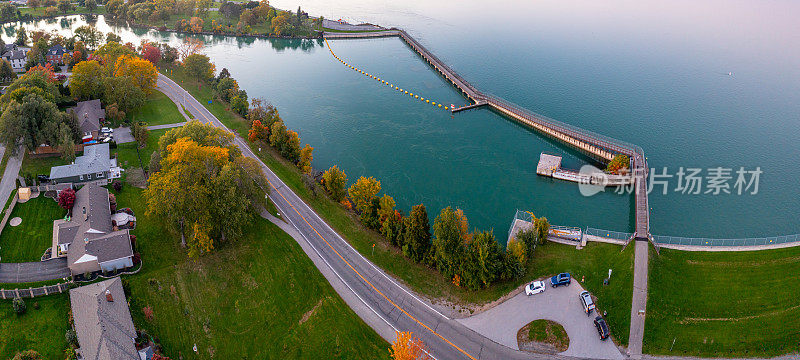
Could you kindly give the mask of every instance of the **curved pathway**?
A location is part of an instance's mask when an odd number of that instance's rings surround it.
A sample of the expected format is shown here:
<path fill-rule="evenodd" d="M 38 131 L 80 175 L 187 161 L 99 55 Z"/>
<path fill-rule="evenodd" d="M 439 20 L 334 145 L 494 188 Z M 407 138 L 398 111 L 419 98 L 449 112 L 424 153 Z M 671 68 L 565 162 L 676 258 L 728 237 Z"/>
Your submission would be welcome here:
<path fill-rule="evenodd" d="M 353 308 L 366 321 L 377 318 L 386 324 L 375 329 L 380 334 L 385 334 L 386 325 L 394 330 L 412 331 L 424 341 L 432 355 L 438 359 L 551 359 L 555 356 L 525 353 L 502 345 L 442 314 L 429 304 L 401 285 L 357 252 L 254 155 L 242 138 L 236 136 L 236 142 L 241 148 L 244 155 L 255 159 L 260 163 L 271 186 L 270 196 L 284 219 L 295 228 L 306 244 L 304 249 L 320 268 L 323 274 L 332 272 L 339 280 L 332 283 L 338 292 L 343 284 L 364 306 Z M 187 95 L 186 109 L 199 120 L 226 129 L 224 125 L 193 97 Z M 173 99 L 181 98 L 185 91 L 163 74 L 159 74 L 158 87 Z M 365 317 L 363 313 L 366 309 L 373 314 Z M 318 260 L 325 264 L 326 270 Z"/>

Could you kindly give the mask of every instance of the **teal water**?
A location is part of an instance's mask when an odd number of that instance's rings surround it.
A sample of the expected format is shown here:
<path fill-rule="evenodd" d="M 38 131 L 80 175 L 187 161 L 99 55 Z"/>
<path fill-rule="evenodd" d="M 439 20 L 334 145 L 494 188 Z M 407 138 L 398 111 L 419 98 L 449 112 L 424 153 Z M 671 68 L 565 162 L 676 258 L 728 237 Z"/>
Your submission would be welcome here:
<path fill-rule="evenodd" d="M 371 4 L 316 0 L 300 3 L 313 14 L 403 27 L 479 89 L 502 97 L 553 118 L 642 146 L 653 168 L 667 167 L 673 175 L 678 167 L 762 168 L 758 195 L 691 195 L 672 192 L 677 184 L 672 178 L 669 195 L 650 194 L 651 230 L 654 234 L 719 237 L 765 236 L 800 232 L 796 212 L 800 208 L 798 135 L 800 131 L 800 26 L 792 14 L 800 14 L 800 4 L 787 1 L 751 2 L 628 1 L 535 3 L 500 2 L 489 7 L 483 2 L 379 2 Z M 338 163 L 353 181 L 358 175 L 375 176 L 404 210 L 422 201 L 432 214 L 448 204 L 464 209 L 473 227 L 492 228 L 503 239 L 516 209 L 526 209 L 547 217 L 555 224 L 627 231 L 632 230 L 631 197 L 605 192 L 589 198 L 581 196 L 576 185 L 535 176 L 539 152 L 564 154 L 566 167 L 577 168 L 589 160 L 484 108 L 453 115 L 400 94 L 342 66 L 319 41 L 243 39 L 205 36 L 206 51 L 219 68 L 227 67 L 251 96 L 264 97 L 277 106 L 289 126 L 299 131 L 303 141 L 315 147 L 314 166 L 320 170 Z M 462 104 L 466 101 L 397 38 L 384 39 L 331 41 L 332 50 L 350 63 L 437 102 Z M 104 31 L 114 30 L 127 41 L 138 42 L 140 38 L 176 43 L 181 40 L 174 34 L 107 26 L 101 16 L 96 25 Z M 27 25 L 68 33 L 84 21 L 73 18 Z M 297 2 L 272 1 L 277 7 L 296 8 Z M 13 26 L 5 26 L 4 39 L 13 36 Z"/>

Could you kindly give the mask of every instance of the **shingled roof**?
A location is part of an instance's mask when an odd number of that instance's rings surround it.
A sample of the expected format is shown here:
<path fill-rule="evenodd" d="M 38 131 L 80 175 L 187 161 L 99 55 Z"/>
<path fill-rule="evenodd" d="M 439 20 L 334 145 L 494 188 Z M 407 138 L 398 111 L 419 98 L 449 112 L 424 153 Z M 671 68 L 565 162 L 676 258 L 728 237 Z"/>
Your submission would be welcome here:
<path fill-rule="evenodd" d="M 136 334 L 120 278 L 114 278 L 69 290 L 75 329 L 80 347 L 79 351 L 83 360 L 139 360 L 134 341 Z"/>
<path fill-rule="evenodd" d="M 105 119 L 105 110 L 101 108 L 101 101 L 98 99 L 93 100 L 78 102 L 75 107 L 68 109 L 68 112 L 74 113 L 82 131 L 89 133 L 93 131 L 100 131 L 100 119 Z"/>
<path fill-rule="evenodd" d="M 103 143 L 84 147 L 84 155 L 76 157 L 73 164 L 52 167 L 50 171 L 50 179 L 60 179 L 79 176 L 79 175 L 94 174 L 108 171 L 111 169 L 110 148 L 108 143 Z"/>

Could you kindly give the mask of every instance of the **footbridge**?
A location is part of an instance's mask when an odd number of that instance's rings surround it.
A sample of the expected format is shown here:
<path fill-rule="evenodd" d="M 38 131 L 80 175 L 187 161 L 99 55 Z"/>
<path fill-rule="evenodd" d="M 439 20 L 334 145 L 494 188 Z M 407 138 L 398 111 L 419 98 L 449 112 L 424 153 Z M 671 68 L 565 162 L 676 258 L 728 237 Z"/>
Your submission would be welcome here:
<path fill-rule="evenodd" d="M 424 60 L 473 103 L 459 107 L 450 107 L 449 111 L 456 112 L 481 106 L 488 106 L 495 111 L 551 138 L 561 142 L 601 162 L 608 162 L 617 154 L 627 155 L 631 161 L 632 176 L 636 176 L 632 190 L 636 199 L 636 224 L 633 238 L 646 241 L 650 238 L 649 227 L 649 210 L 646 177 L 649 172 L 644 154 L 641 147 L 602 135 L 537 114 L 501 98 L 481 92 L 406 32 L 401 29 L 393 28 L 382 31 L 346 33 L 336 33 L 324 32 L 324 39 L 350 39 L 392 37 L 399 37 Z"/>

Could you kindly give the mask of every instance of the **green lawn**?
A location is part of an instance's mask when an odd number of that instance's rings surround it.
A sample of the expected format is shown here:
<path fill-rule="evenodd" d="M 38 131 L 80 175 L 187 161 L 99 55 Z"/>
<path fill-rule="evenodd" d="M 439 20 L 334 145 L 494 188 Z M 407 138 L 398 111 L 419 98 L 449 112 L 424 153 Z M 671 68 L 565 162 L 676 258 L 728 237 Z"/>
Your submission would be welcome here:
<path fill-rule="evenodd" d="M 538 342 L 546 343 L 554 346 L 559 351 L 566 351 L 569 345 L 569 338 L 563 326 L 551 320 L 539 319 L 541 320 L 535 320 L 529 323 L 518 332 L 518 340 Z"/>
<path fill-rule="evenodd" d="M 43 196 L 39 196 L 24 203 L 17 203 L 10 218 L 21 217 L 22 223 L 15 228 L 8 223 L 0 236 L 0 256 L 3 262 L 21 262 L 40 261 L 41 256 L 48 247 L 52 246 L 52 235 L 53 221 L 62 217 L 67 213 L 56 202 Z"/>
<path fill-rule="evenodd" d="M 68 345 L 65 338 L 65 334 L 69 327 L 68 320 L 68 314 L 70 310 L 68 293 L 30 299 L 25 299 L 27 307 L 27 313 L 18 316 L 12 309 L 11 300 L 0 300 L 0 359 L 10 359 L 18 352 L 30 349 L 34 349 L 46 359 L 64 359 L 64 350 Z M 39 304 L 39 309 L 34 308 L 35 303 Z"/>
<path fill-rule="evenodd" d="M 496 300 L 525 282 L 544 276 L 564 271 L 580 272 L 587 275 L 588 288 L 601 297 L 599 307 L 609 311 L 608 321 L 615 338 L 623 344 L 627 344 L 631 300 L 633 255 L 632 248 L 620 253 L 621 247 L 607 244 L 591 244 L 580 252 L 566 245 L 549 244 L 541 248 L 522 279 L 500 283 L 479 291 L 470 291 L 456 287 L 435 270 L 412 262 L 403 256 L 398 249 L 390 245 L 377 233 L 362 226 L 356 216 L 326 196 L 321 194 L 315 197 L 303 184 L 299 170 L 280 156 L 268 146 L 262 146 L 262 152 L 257 152 L 258 146 L 250 147 L 265 163 L 274 172 L 358 251 L 386 271 L 401 279 L 416 291 L 433 298 L 437 298 L 460 304 L 482 304 Z M 172 71 L 161 71 L 181 84 L 221 121 L 234 131 L 245 136 L 249 127 L 248 121 L 230 112 L 223 103 L 215 101 L 212 105 L 206 104 L 212 93 L 207 86 L 199 87 L 196 81 L 190 80 L 179 68 Z M 614 282 L 607 288 L 602 287 L 602 280 L 607 274 L 608 268 L 613 268 L 617 275 Z M 438 213 L 439 209 L 428 209 L 429 214 Z M 377 244 L 373 253 L 372 244 Z"/>
<path fill-rule="evenodd" d="M 135 324 L 159 338 L 168 356 L 176 359 L 180 354 L 185 359 L 234 358 L 278 358 L 387 359 L 389 345 L 357 317 L 338 296 L 295 241 L 275 226 L 258 217 L 243 239 L 237 242 L 220 245 L 217 250 L 194 261 L 188 260 L 176 237 L 170 235 L 159 221 L 144 214 L 144 200 L 139 189 L 128 186 L 116 195 L 120 206 L 130 207 L 137 213 L 137 246 L 145 265 L 139 274 L 126 277 L 132 290 L 131 307 Z M 155 315 L 152 321 L 145 320 L 142 309 L 151 305 Z M 200 351 L 196 355 L 191 348 L 196 343 Z"/>
<path fill-rule="evenodd" d="M 171 129 L 151 130 L 147 141 L 147 145 L 143 148 L 138 149 L 138 156 L 137 153 L 138 144 L 136 142 L 121 144 L 118 145 L 116 150 L 112 150 L 112 152 L 116 152 L 116 156 L 118 161 L 118 165 L 125 169 L 137 168 L 140 167 L 139 156 L 141 156 L 142 165 L 146 168 L 149 164 L 152 153 L 158 149 L 158 139 Z"/>
<path fill-rule="evenodd" d="M 187 121 L 180 113 L 175 103 L 160 91 L 156 91 L 149 96 L 143 106 L 128 113 L 126 118 L 130 121 L 143 121 L 148 123 L 148 125 L 157 125 L 178 123 Z"/>
<path fill-rule="evenodd" d="M 34 157 L 28 154 L 24 158 L 19 172 L 20 176 L 24 176 L 28 174 L 34 177 L 39 174 L 48 175 L 49 177 L 51 167 L 56 166 L 65 165 L 68 163 L 63 160 L 58 155 L 50 157 Z M 75 154 L 79 157 L 82 153 Z"/>
<path fill-rule="evenodd" d="M 644 342 L 644 352 L 651 354 L 666 354 L 684 356 L 725 357 L 768 357 L 800 351 L 800 303 L 797 298 L 800 293 L 800 247 L 784 249 L 748 252 L 690 252 L 662 249 L 659 256 L 651 252 L 648 300 Z"/>

